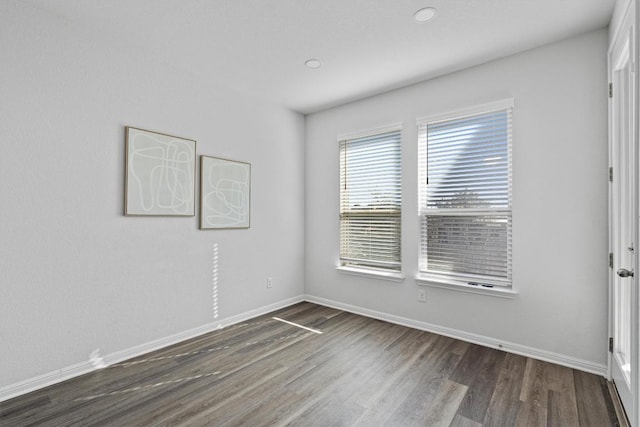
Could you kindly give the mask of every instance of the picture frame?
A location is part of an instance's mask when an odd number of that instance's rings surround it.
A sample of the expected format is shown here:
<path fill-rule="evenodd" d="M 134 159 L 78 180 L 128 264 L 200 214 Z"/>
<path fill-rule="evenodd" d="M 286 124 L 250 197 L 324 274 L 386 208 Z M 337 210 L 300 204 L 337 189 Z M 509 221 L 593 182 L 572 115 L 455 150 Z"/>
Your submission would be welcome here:
<path fill-rule="evenodd" d="M 204 230 L 213 229 L 245 229 L 250 228 L 251 176 L 251 163 L 237 161 L 209 156 L 200 155 L 200 229 Z"/>
<path fill-rule="evenodd" d="M 125 129 L 125 216 L 195 216 L 195 181 L 196 159 L 196 141 L 176 136 L 128 126 Z"/>

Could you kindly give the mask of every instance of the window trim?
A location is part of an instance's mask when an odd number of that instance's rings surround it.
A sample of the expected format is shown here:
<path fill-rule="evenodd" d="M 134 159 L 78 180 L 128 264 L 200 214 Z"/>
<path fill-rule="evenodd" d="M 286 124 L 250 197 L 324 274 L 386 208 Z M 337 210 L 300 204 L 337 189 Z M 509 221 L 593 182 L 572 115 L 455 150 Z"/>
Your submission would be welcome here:
<path fill-rule="evenodd" d="M 337 271 L 344 274 L 391 281 L 396 282 L 403 282 L 405 279 L 405 275 L 400 271 L 387 271 L 381 270 L 371 267 L 363 267 L 343 266 L 338 263 L 338 265 L 336 268 Z"/>
<path fill-rule="evenodd" d="M 513 279 L 513 271 L 511 265 L 511 276 L 509 280 L 488 278 L 487 284 L 494 285 L 490 287 L 482 287 L 482 277 L 478 275 L 467 275 L 463 274 L 432 272 L 420 270 L 420 266 L 422 262 L 422 231 L 420 231 L 418 253 L 418 272 L 415 277 L 416 284 L 475 293 L 501 296 L 509 298 L 518 293 L 514 290 Z M 465 118 L 476 115 L 489 114 L 493 112 L 504 110 L 511 110 L 511 121 L 515 103 L 513 98 L 507 98 L 501 100 L 435 114 L 420 117 L 416 119 L 418 150 L 418 178 L 417 182 L 418 204 L 418 223 L 422 221 L 421 193 L 423 184 L 420 180 L 422 166 L 420 162 L 422 158 L 420 143 L 420 127 L 425 126 L 428 130 L 428 125 Z M 503 213 L 508 212 L 513 219 L 513 195 L 511 193 L 510 209 L 464 209 L 469 213 L 474 211 L 486 213 Z M 512 159 L 513 137 L 513 129 L 511 129 L 509 137 L 510 173 L 509 179 L 512 187 L 513 176 Z M 446 215 L 446 209 L 433 209 L 431 215 Z M 477 281 L 481 286 L 469 285 L 469 281 Z M 511 242 L 511 251 L 514 246 Z"/>
<path fill-rule="evenodd" d="M 365 130 L 344 133 L 336 135 L 336 140 L 339 154 L 338 158 L 340 158 L 340 152 L 342 143 L 346 141 L 371 137 L 387 133 L 398 132 L 400 136 L 400 145 L 399 149 L 400 153 L 400 209 L 399 213 L 401 233 L 400 231 L 399 247 L 402 248 L 402 214 L 403 208 L 402 197 L 404 192 L 402 179 L 403 171 L 402 164 L 403 142 L 404 133 L 403 122 L 396 122 L 373 128 L 369 128 Z M 342 273 L 379 279 L 383 279 L 400 282 L 404 281 L 405 277 L 403 273 L 402 250 L 400 256 L 399 269 L 395 270 L 357 265 L 342 264 L 341 251 L 339 243 L 338 254 L 338 258 L 336 270 Z M 341 228 L 342 202 L 342 189 L 339 185 L 338 202 L 338 216 L 339 242 L 343 241 L 342 240 Z M 340 176 L 341 170 L 341 164 L 340 161 L 338 167 Z"/>
<path fill-rule="evenodd" d="M 505 109 L 514 108 L 515 104 L 514 98 L 507 98 L 502 100 L 482 104 L 455 110 L 451 110 L 447 112 L 434 114 L 420 117 L 416 119 L 416 125 L 419 126 L 426 123 L 433 123 L 458 119 L 463 117 L 496 111 Z"/>
<path fill-rule="evenodd" d="M 403 122 L 397 122 L 374 128 L 369 128 L 365 130 L 350 132 L 337 135 L 336 139 L 339 149 L 340 142 L 342 141 L 369 137 L 381 134 L 399 131 L 402 137 L 403 131 Z"/>
<path fill-rule="evenodd" d="M 423 273 L 419 273 L 413 278 L 418 286 L 424 286 L 469 293 L 508 299 L 514 299 L 518 294 L 517 290 L 512 286 L 497 286 L 491 287 L 477 286 L 473 286 L 466 283 L 464 281 L 456 280 L 450 277 L 430 275 Z"/>

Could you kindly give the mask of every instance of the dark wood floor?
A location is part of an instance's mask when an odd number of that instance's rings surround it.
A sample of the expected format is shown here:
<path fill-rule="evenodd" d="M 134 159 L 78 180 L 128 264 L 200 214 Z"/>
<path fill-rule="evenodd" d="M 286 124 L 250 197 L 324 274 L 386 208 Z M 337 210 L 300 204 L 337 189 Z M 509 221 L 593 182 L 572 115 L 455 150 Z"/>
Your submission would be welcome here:
<path fill-rule="evenodd" d="M 472 344 L 308 303 L 302 303 L 200 337 L 0 404 L 0 426 L 81 426 L 100 425 L 129 426 L 172 425 L 199 426 L 262 426 L 285 425 L 310 426 L 595 426 L 600 427 L 618 425 L 614 407 L 602 377 Z M 321 334 L 279 321 L 273 316 L 318 330 Z"/>

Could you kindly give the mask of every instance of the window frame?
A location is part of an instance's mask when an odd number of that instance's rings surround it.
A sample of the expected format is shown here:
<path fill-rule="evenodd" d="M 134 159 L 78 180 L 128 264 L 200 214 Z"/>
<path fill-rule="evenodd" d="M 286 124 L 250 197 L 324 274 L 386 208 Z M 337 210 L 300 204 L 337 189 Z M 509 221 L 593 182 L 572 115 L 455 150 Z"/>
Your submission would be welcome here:
<path fill-rule="evenodd" d="M 513 116 L 514 102 L 513 98 L 498 101 L 423 117 L 416 119 L 418 150 L 418 217 L 420 232 L 418 252 L 418 272 L 415 277 L 418 284 L 510 298 L 516 293 L 513 287 L 512 249 L 513 245 L 512 231 L 513 227 L 513 156 L 512 152 L 513 144 Z M 508 160 L 508 208 L 427 208 L 427 175 L 428 125 L 432 124 L 463 119 L 508 109 L 509 121 L 507 146 Z M 458 215 L 477 216 L 504 215 L 508 216 L 507 232 L 507 249 L 506 262 L 508 270 L 508 278 L 502 279 L 497 277 L 474 274 L 430 270 L 423 268 L 426 264 L 426 255 L 423 250 L 427 238 L 426 229 L 422 224 L 426 220 L 425 216 L 452 215 Z"/>
<path fill-rule="evenodd" d="M 403 190 L 402 178 L 403 172 L 402 163 L 403 123 L 399 122 L 380 127 L 372 128 L 362 131 L 341 134 L 336 137 L 338 149 L 339 181 L 338 209 L 339 247 L 337 264 L 336 269 L 342 273 L 379 279 L 384 279 L 392 281 L 403 281 L 404 279 L 402 260 L 402 212 L 403 208 L 402 203 Z M 397 269 L 353 264 L 346 261 L 347 257 L 343 257 L 343 234 L 342 219 L 346 212 L 343 212 L 343 183 L 342 179 L 343 171 L 342 146 L 350 141 L 367 138 L 372 138 L 379 135 L 383 135 L 389 133 L 399 133 L 399 140 L 397 150 L 400 157 L 398 162 L 399 196 L 399 209 L 389 209 L 387 213 L 399 222 L 399 232 L 397 236 L 397 244 L 400 251 Z M 378 215 L 384 214 L 380 211 L 374 213 Z"/>

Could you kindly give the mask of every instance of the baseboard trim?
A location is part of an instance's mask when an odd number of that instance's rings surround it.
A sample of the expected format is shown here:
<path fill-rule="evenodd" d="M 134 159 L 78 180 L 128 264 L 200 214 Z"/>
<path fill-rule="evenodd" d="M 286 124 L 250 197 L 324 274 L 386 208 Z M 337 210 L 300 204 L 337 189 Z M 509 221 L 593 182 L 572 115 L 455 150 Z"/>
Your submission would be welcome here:
<path fill-rule="evenodd" d="M 57 383 L 91 372 L 95 369 L 93 365 L 90 361 L 82 362 L 40 375 L 12 384 L 7 385 L 0 388 L 0 402 L 2 402 Z"/>
<path fill-rule="evenodd" d="M 526 346 L 481 335 L 462 331 L 425 322 L 415 320 L 339 302 L 320 297 L 305 295 L 304 300 L 317 304 L 392 323 L 438 334 L 484 346 L 497 349 L 535 359 L 549 362 L 602 376 L 606 376 L 606 365 L 594 363 L 589 361 L 561 354 Z"/>
<path fill-rule="evenodd" d="M 154 351 L 161 349 L 204 334 L 233 325 L 258 316 L 287 307 L 305 300 L 303 295 L 294 297 L 223 319 L 218 320 L 201 326 L 113 353 L 102 356 L 105 366 L 112 365 Z M 0 402 L 5 401 L 54 384 L 62 382 L 93 371 L 99 369 L 89 360 L 66 367 L 12 384 L 0 388 Z"/>

